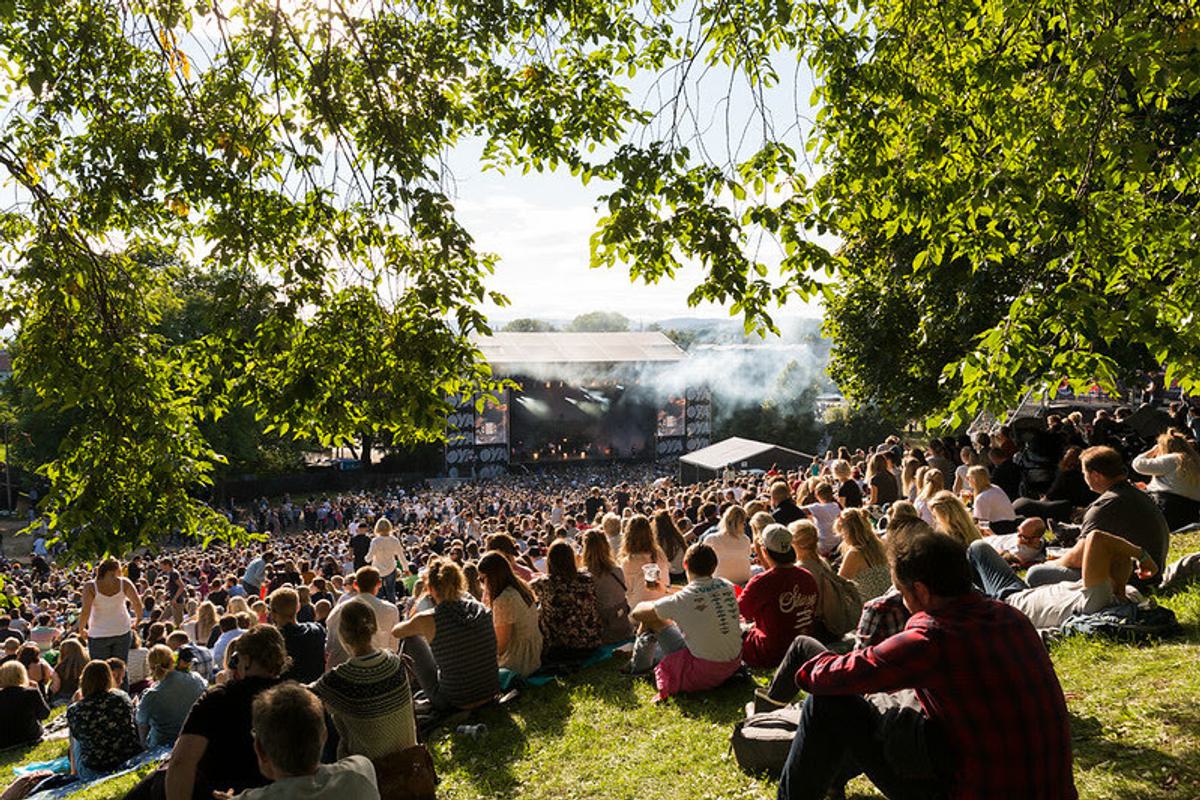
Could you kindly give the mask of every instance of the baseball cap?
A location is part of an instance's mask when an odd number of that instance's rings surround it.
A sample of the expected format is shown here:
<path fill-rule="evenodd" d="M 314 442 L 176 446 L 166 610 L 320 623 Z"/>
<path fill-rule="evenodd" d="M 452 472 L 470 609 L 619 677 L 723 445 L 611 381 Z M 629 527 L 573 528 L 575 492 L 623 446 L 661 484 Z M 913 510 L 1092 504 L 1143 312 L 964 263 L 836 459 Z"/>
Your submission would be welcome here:
<path fill-rule="evenodd" d="M 791 535 L 785 526 L 776 523 L 767 526 L 761 533 L 761 543 L 768 551 L 776 553 L 785 553 L 791 551 L 792 547 L 791 542 Z"/>

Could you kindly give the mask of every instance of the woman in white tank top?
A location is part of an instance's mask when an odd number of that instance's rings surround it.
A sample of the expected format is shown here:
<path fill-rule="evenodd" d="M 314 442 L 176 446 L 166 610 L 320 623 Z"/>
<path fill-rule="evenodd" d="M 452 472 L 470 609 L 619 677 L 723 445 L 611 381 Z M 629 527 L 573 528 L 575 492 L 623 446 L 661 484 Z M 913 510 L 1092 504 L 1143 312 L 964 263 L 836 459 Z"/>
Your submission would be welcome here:
<path fill-rule="evenodd" d="M 133 583 L 120 575 L 120 563 L 114 558 L 107 558 L 97 567 L 96 578 L 85 586 L 83 592 L 83 606 L 79 621 L 79 635 L 87 640 L 89 657 L 93 659 L 104 659 L 115 657 L 127 663 L 131 641 L 131 631 L 134 620 L 141 618 L 142 604 Z M 126 605 L 127 601 L 132 608 L 132 617 Z"/>

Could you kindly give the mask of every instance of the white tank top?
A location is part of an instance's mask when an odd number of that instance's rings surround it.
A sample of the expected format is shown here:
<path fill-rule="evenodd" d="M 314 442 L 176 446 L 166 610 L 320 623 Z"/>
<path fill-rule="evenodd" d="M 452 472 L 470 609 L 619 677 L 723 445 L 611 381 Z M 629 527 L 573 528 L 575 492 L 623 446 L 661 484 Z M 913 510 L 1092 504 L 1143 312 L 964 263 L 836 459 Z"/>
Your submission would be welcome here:
<path fill-rule="evenodd" d="M 94 598 L 88 623 L 88 636 L 95 638 L 120 636 L 131 631 L 131 620 L 126 605 L 124 583 L 120 584 L 117 594 L 110 596 L 102 593 L 98 585 L 93 580 Z"/>

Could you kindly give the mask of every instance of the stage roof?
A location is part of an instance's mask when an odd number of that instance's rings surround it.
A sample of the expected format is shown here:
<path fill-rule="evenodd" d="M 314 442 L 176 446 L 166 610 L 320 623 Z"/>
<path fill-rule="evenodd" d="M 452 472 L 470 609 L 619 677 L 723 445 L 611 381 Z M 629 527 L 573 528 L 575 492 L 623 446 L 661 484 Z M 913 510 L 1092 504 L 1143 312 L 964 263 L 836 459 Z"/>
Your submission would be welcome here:
<path fill-rule="evenodd" d="M 528 333 L 501 332 L 485 337 L 478 337 L 473 341 L 490 364 L 541 364 L 678 362 L 686 358 L 685 353 L 661 332 L 615 332 L 593 333 L 557 332 Z"/>
<path fill-rule="evenodd" d="M 688 453 L 680 457 L 680 462 L 715 471 L 723 468 L 728 465 L 746 461 L 762 455 L 770 453 L 773 460 L 792 464 L 809 457 L 794 450 L 780 446 L 737 437 L 732 437 L 716 443 L 708 447 Z"/>

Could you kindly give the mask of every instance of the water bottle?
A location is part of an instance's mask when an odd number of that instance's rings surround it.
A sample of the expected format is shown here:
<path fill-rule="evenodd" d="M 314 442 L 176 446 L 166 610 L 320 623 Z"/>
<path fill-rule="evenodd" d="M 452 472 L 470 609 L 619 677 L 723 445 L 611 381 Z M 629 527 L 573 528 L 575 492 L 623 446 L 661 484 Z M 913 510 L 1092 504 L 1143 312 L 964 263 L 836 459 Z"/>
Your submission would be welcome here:
<path fill-rule="evenodd" d="M 463 734 L 472 738 L 480 738 L 487 730 L 486 725 L 482 724 L 478 724 L 474 725 L 461 725 L 456 728 L 456 733 Z"/>

